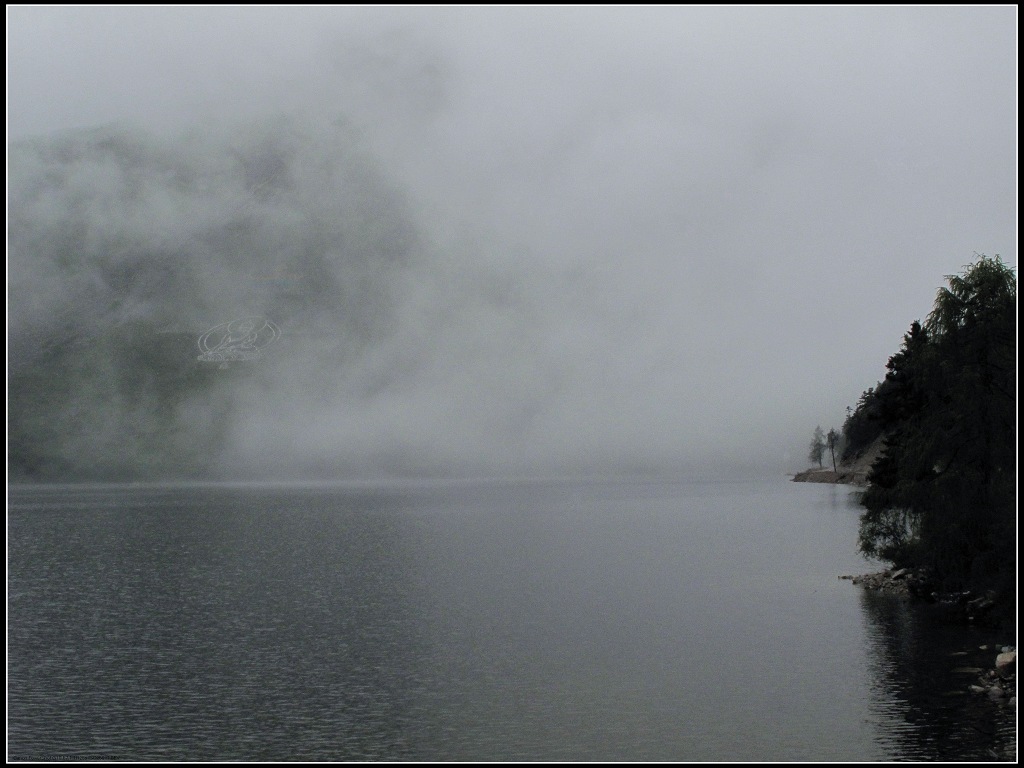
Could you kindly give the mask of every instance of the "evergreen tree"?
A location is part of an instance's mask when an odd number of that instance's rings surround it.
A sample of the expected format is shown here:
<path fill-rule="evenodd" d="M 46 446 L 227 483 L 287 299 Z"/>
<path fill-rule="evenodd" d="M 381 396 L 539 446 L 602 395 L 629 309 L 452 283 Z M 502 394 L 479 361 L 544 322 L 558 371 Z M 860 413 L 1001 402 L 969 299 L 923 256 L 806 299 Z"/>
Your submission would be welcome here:
<path fill-rule="evenodd" d="M 1015 555 L 1016 415 L 1015 411 L 1016 325 L 1016 276 L 999 258 L 982 257 L 958 276 L 947 276 L 949 287 L 941 289 L 926 324 L 913 323 L 900 351 L 889 359 L 886 377 L 875 392 L 878 422 L 886 434 L 885 454 L 872 466 L 860 529 L 860 545 L 863 553 L 902 565 L 927 566 L 947 589 L 990 584 L 1011 593 L 1014 588 Z"/>
<path fill-rule="evenodd" d="M 808 457 L 811 462 L 817 462 L 820 468 L 822 467 L 825 445 L 825 440 L 824 433 L 821 427 L 817 426 L 815 430 L 810 444 Z"/>
<path fill-rule="evenodd" d="M 842 427 L 842 458 L 843 462 L 852 460 L 858 456 L 880 436 L 882 429 L 879 410 L 879 400 L 874 387 L 863 392 L 855 409 L 848 409 L 849 413 Z"/>

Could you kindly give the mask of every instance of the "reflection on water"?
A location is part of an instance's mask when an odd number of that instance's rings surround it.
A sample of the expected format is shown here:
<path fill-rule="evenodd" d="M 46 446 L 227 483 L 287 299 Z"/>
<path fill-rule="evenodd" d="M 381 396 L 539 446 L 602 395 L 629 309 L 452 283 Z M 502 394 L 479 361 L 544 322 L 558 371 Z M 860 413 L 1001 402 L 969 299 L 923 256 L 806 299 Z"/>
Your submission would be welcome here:
<path fill-rule="evenodd" d="M 985 702 L 946 693 L 970 682 L 951 678 L 950 652 L 994 640 L 944 631 L 904 604 L 860 591 L 836 576 L 864 569 L 854 549 L 858 512 L 843 489 L 778 482 L 439 484 L 345 487 L 52 487 L 11 489 L 8 528 L 9 757 L 16 759 L 317 760 L 814 760 L 979 759 L 1013 750 L 1012 715 Z"/>
<path fill-rule="evenodd" d="M 861 593 L 870 651 L 870 671 L 873 683 L 872 714 L 878 729 L 876 737 L 887 753 L 908 760 L 1016 760 L 1015 711 L 1007 706 L 967 692 L 967 686 L 975 681 L 977 674 L 958 670 L 977 668 L 986 669 L 993 667 L 998 645 L 1014 641 L 997 631 L 953 625 L 944 620 L 934 607 L 910 603 L 906 599 L 865 590 Z"/>

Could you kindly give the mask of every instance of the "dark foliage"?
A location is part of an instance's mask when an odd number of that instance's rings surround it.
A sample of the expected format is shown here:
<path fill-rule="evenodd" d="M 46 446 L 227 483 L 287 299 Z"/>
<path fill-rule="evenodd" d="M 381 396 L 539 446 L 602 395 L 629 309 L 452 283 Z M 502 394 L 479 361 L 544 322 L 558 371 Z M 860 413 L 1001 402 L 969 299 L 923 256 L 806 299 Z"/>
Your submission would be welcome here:
<path fill-rule="evenodd" d="M 944 589 L 993 588 L 1005 595 L 1015 592 L 1016 487 L 1016 275 L 998 258 L 981 257 L 960 275 L 948 277 L 949 287 L 941 289 L 926 324 L 913 323 L 899 352 L 889 359 L 885 380 L 864 395 L 844 427 L 850 451 L 885 433 L 885 454 L 873 464 L 863 502 L 866 509 L 861 519 L 860 546 L 864 553 L 903 566 L 927 567 Z"/>

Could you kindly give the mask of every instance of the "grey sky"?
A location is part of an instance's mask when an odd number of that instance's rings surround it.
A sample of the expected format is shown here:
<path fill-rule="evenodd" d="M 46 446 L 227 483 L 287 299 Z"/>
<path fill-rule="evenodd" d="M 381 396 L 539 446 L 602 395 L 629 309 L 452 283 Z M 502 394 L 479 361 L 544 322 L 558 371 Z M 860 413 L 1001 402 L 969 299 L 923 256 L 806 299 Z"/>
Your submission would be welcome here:
<path fill-rule="evenodd" d="M 245 425 L 248 440 L 277 441 L 298 422 L 308 425 L 290 444 L 300 451 L 327 451 L 341 439 L 383 452 L 391 439 L 460 463 L 484 455 L 494 467 L 637 460 L 685 467 L 705 460 L 798 470 L 814 425 L 838 426 L 861 392 L 881 378 L 911 321 L 926 315 L 945 274 L 956 272 L 978 251 L 1016 263 L 1017 12 L 1015 7 L 709 8 L 498 8 L 86 8 L 8 7 L 8 139 L 12 140 L 111 123 L 138 125 L 158 135 L 256 121 L 281 113 L 300 113 L 310 126 L 345 114 L 361 128 L 378 159 L 411 200 L 437 259 L 410 281 L 404 330 L 388 343 L 419 350 L 418 374 L 407 388 L 354 410 L 339 394 L 327 416 L 282 406 L 282 415 Z"/>

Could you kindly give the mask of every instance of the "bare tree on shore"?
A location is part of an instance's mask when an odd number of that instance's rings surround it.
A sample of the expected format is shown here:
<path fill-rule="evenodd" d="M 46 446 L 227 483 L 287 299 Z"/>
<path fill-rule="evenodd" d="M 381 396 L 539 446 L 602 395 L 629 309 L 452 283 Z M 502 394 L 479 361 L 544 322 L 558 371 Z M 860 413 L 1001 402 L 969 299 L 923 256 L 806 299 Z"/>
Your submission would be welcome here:
<path fill-rule="evenodd" d="M 839 432 L 832 428 L 829 431 L 826 437 L 826 444 L 829 450 L 832 460 L 834 471 L 838 473 L 836 459 L 836 452 L 839 446 L 841 437 Z"/>

